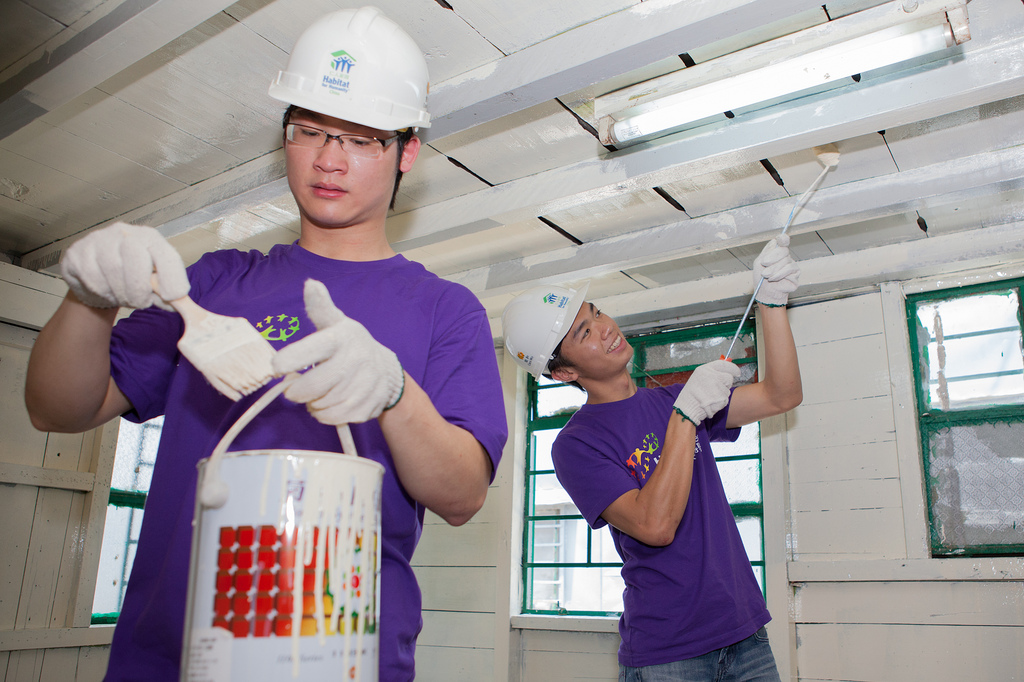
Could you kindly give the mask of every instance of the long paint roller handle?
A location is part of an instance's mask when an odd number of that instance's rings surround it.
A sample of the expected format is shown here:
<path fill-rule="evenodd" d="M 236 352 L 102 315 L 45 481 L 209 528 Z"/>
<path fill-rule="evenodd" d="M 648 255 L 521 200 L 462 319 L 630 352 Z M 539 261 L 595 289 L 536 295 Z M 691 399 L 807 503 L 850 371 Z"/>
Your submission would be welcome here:
<path fill-rule="evenodd" d="M 804 204 L 811 193 L 816 189 L 830 169 L 835 167 L 838 163 L 838 152 L 833 144 L 815 148 L 815 153 L 824 166 L 822 171 L 794 206 L 782 231 L 779 236 L 785 235 L 790 227 L 797 212 Z M 726 353 L 719 358 L 725 360 L 731 359 L 733 349 L 739 336 L 765 278 L 762 276 L 759 280 L 742 316 L 739 324 Z"/>

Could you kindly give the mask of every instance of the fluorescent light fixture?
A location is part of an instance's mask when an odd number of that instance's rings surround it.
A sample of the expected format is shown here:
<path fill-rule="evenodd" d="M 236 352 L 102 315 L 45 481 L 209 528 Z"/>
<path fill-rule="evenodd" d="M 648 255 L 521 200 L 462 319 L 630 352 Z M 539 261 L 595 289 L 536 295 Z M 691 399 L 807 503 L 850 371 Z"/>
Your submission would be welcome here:
<path fill-rule="evenodd" d="M 965 0 L 905 0 L 889 3 L 816 26 L 596 98 L 595 109 L 602 144 L 624 146 L 677 132 L 724 113 L 839 82 L 843 79 L 946 49 L 969 39 Z"/>

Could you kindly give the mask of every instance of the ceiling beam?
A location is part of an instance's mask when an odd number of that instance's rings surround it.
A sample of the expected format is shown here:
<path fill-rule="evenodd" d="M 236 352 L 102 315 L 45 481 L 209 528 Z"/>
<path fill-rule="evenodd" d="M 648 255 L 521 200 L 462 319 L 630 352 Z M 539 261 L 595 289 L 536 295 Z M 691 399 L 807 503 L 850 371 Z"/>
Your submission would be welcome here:
<path fill-rule="evenodd" d="M 867 79 L 835 90 L 757 111 L 737 118 L 565 167 L 547 171 L 393 216 L 388 222 L 388 238 L 397 251 L 431 244 L 484 229 L 489 220 L 512 223 L 655 186 L 668 184 L 693 175 L 721 170 L 950 113 L 1024 93 L 1024 44 L 1019 37 L 871 81 Z"/>
<path fill-rule="evenodd" d="M 431 127 L 422 131 L 428 142 L 502 117 L 685 52 L 692 52 L 710 45 L 791 17 L 807 13 L 808 3 L 803 0 L 648 0 L 548 39 L 437 85 L 430 95 L 429 106 L 433 118 Z M 827 17 L 816 8 L 822 22 Z"/>
<path fill-rule="evenodd" d="M 596 277 L 612 272 L 670 261 L 707 252 L 768 240 L 784 226 L 796 199 L 788 197 L 679 222 L 637 231 L 543 254 L 511 260 L 445 276 L 450 280 L 464 284 L 480 298 L 521 291 L 535 285 L 569 282 Z M 842 226 L 857 222 L 923 209 L 930 199 L 939 199 L 943 204 L 1024 188 L 1024 157 L 1017 148 L 1010 148 L 817 190 L 794 219 L 790 234 L 795 235 Z"/>
<path fill-rule="evenodd" d="M 845 292 L 851 293 L 874 289 L 882 282 L 946 275 L 954 284 L 958 273 L 999 266 L 995 277 L 1006 279 L 1024 276 L 1024 223 L 1016 222 L 905 243 L 901 243 L 801 261 L 801 285 L 790 299 L 796 305 Z M 730 316 L 738 318 L 749 301 L 753 288 L 751 272 L 741 272 L 597 299 L 593 301 L 623 328 L 648 327 L 652 325 Z M 502 333 L 500 316 L 490 319 L 493 339 L 500 340 Z"/>
<path fill-rule="evenodd" d="M 0 74 L 0 139 L 5 138 L 29 123 L 77 97 L 197 26 L 233 3 L 225 0 L 108 0 L 99 7 Z"/>

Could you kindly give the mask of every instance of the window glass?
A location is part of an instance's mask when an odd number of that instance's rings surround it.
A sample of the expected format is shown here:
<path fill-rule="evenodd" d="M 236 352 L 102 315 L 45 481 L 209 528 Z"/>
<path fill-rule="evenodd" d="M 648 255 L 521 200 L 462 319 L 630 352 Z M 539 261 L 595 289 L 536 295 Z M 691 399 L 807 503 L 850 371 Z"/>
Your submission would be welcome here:
<path fill-rule="evenodd" d="M 690 339 L 662 345 L 653 345 L 646 348 L 645 369 L 650 372 L 703 364 L 718 359 L 726 353 L 732 340 L 731 336 L 716 335 L 704 338 Z M 740 335 L 732 352 L 731 358 L 747 358 L 756 357 L 753 334 L 749 333 Z"/>
<path fill-rule="evenodd" d="M 730 504 L 747 503 L 757 503 L 761 501 L 760 477 L 760 460 L 753 458 L 725 460 L 718 460 L 719 473 L 728 499 Z"/>
<path fill-rule="evenodd" d="M 561 414 L 573 414 L 586 400 L 585 392 L 573 386 L 565 384 L 560 384 L 556 386 L 537 391 L 536 410 L 537 416 L 542 417 L 553 416 Z"/>
<path fill-rule="evenodd" d="M 930 510 L 933 520 L 933 540 L 936 545 L 956 550 L 972 547 L 979 551 L 1004 545 L 1011 549 L 1024 547 L 1024 423 L 981 422 L 939 428 L 928 436 L 930 458 L 928 479 L 933 482 Z"/>
<path fill-rule="evenodd" d="M 928 410 L 950 411 L 995 405 L 1024 405 L 1024 358 L 1021 351 L 1022 343 L 1021 326 L 1017 317 L 1021 305 L 1017 291 L 1013 289 L 954 299 L 921 302 L 917 305 L 918 339 L 922 368 L 921 387 Z"/>
<path fill-rule="evenodd" d="M 111 481 L 111 493 L 107 510 L 93 605 L 93 623 L 113 623 L 120 611 L 134 559 L 143 516 L 143 508 L 152 478 L 158 444 L 163 425 L 163 416 L 140 424 L 121 419 Z"/>
<path fill-rule="evenodd" d="M 1024 350 L 1022 344 L 1021 292 L 1024 281 L 1019 280 L 994 286 L 981 286 L 909 296 L 907 302 L 927 495 L 932 555 L 937 556 L 1017 555 L 1024 552 L 1024 398 Z"/>

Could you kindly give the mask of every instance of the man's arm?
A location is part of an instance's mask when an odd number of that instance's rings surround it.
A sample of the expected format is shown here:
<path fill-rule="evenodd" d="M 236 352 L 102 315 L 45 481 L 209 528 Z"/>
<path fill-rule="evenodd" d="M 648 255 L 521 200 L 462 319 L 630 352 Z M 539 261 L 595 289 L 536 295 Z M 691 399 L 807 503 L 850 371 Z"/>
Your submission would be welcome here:
<path fill-rule="evenodd" d="M 406 373 L 404 393 L 398 403 L 379 417 L 379 423 L 390 448 L 398 476 L 403 486 L 412 497 L 452 525 L 457 526 L 467 522 L 483 505 L 491 477 L 491 461 L 484 448 L 469 431 L 450 423 L 440 415 L 425 391 Z"/>
<path fill-rule="evenodd" d="M 789 411 L 799 405 L 802 400 L 802 388 L 795 344 L 785 307 L 771 307 L 759 304 L 759 315 L 763 325 L 765 345 L 765 364 L 760 381 L 755 384 L 737 387 L 733 393 L 727 420 L 727 428 L 734 428 Z"/>
<path fill-rule="evenodd" d="M 601 516 L 611 525 L 630 536 L 648 545 L 663 546 L 670 544 L 674 538 L 687 504 L 691 487 L 696 436 L 696 428 L 692 422 L 673 412 L 669 420 L 662 454 L 654 471 L 642 488 L 624 493 L 607 507 Z"/>
<path fill-rule="evenodd" d="M 117 308 L 97 308 L 84 305 L 70 291 L 54 315 L 40 332 L 30 355 L 26 383 L 25 401 L 33 426 L 41 431 L 80 432 L 94 428 L 129 410 L 131 404 L 113 381 L 110 374 L 110 339 Z"/>
<path fill-rule="evenodd" d="M 696 444 L 696 425 L 715 414 L 729 403 L 731 385 L 740 372 L 734 364 L 721 360 L 707 363 L 696 368 L 676 398 L 666 430 L 662 454 L 654 471 L 640 489 L 624 493 L 601 514 L 604 519 L 620 530 L 640 541 L 653 546 L 664 546 L 670 544 L 674 538 L 686 508 L 691 487 Z"/>

